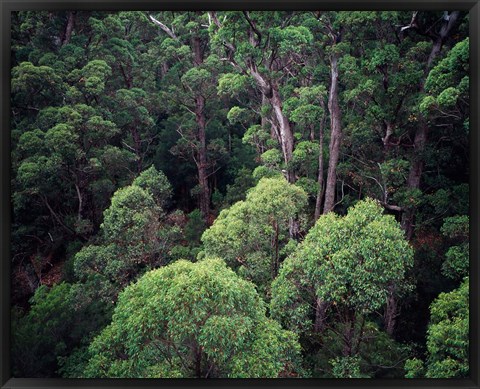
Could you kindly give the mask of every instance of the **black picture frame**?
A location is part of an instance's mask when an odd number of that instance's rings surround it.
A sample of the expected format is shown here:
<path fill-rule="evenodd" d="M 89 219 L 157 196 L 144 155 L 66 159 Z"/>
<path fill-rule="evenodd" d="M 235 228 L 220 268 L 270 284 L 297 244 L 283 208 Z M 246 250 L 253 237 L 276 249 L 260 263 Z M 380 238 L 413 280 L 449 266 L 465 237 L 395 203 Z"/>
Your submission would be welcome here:
<path fill-rule="evenodd" d="M 479 388 L 479 344 L 479 274 L 478 257 L 479 217 L 479 139 L 480 41 L 480 0 L 457 1 L 453 0 L 393 0 L 357 0 L 302 0 L 295 2 L 288 0 L 246 0 L 242 1 L 214 0 L 203 1 L 193 0 L 170 0 L 158 2 L 143 0 L 81 0 L 77 1 L 45 0 L 0 0 L 1 55 L 0 68 L 0 116 L 1 120 L 0 135 L 0 173 L 1 177 L 0 226 L 0 353 L 0 388 L 117 388 L 156 387 L 160 388 L 235 387 L 265 387 L 269 386 L 296 387 L 326 387 L 345 388 L 349 387 L 428 388 Z M 10 169 L 10 128 L 9 124 L 10 108 L 10 41 L 11 37 L 10 16 L 12 11 L 45 10 L 102 10 L 106 11 L 127 10 L 258 10 L 288 9 L 295 10 L 464 10 L 469 12 L 470 59 L 470 99 L 471 103 L 470 122 L 470 309 L 470 377 L 466 379 L 270 379 L 247 379 L 243 380 L 229 379 L 200 380 L 180 379 L 70 379 L 12 378 L 10 368 L 10 226 L 11 214 Z"/>

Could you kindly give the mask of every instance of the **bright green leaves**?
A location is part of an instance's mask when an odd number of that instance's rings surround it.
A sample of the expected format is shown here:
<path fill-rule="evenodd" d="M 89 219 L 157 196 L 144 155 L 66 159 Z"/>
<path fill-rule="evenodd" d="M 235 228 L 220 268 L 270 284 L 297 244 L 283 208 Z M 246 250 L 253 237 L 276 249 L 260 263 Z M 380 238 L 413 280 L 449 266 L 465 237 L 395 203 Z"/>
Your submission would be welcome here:
<path fill-rule="evenodd" d="M 166 262 L 169 251 L 176 241 L 179 231 L 177 227 L 166 223 L 164 212 L 161 207 L 170 196 L 170 185 L 163 173 L 151 167 L 134 180 L 133 184 L 118 190 L 113 195 L 110 206 L 104 211 L 104 219 L 101 225 L 102 234 L 99 240 L 99 244 L 85 246 L 76 254 L 74 266 L 76 276 L 83 282 L 92 285 L 98 282 L 102 284 L 105 291 L 105 298 L 107 302 L 114 300 L 119 291 L 146 268 L 156 267 Z"/>
<path fill-rule="evenodd" d="M 456 88 L 452 87 L 448 87 L 448 88 L 444 90 L 438 95 L 437 100 L 438 103 L 440 107 L 445 108 L 450 108 L 454 107 L 456 103 L 459 96 L 459 92 Z"/>
<path fill-rule="evenodd" d="M 112 74 L 112 69 L 105 61 L 96 59 L 89 62 L 81 69 L 75 69 L 67 76 L 73 86 L 78 89 L 78 91 L 92 95 L 98 96 L 105 90 L 107 78 Z M 71 90 L 69 93 L 71 97 L 75 97 L 75 91 Z"/>
<path fill-rule="evenodd" d="M 458 76 L 468 72 L 469 66 L 469 40 L 468 38 L 458 43 L 449 51 L 447 56 L 436 65 L 430 72 L 425 83 L 425 88 L 427 92 L 437 95 L 443 90 L 444 90 L 453 84 L 458 80 Z"/>
<path fill-rule="evenodd" d="M 134 241 L 141 241 L 144 233 L 146 229 L 155 219 L 156 214 L 155 209 L 155 203 L 152 197 L 146 191 L 135 185 L 130 186 L 130 187 L 119 189 L 112 198 L 111 206 L 104 212 L 104 220 L 102 228 L 106 239 L 123 242 Z"/>
<path fill-rule="evenodd" d="M 445 255 L 445 260 L 442 266 L 442 272 L 446 277 L 454 279 L 461 279 L 469 274 L 469 217 L 465 215 L 446 218 L 442 227 L 441 231 L 453 244 L 447 251 Z"/>
<path fill-rule="evenodd" d="M 469 92 L 469 79 L 468 75 L 469 67 L 469 41 L 468 38 L 458 43 L 448 52 L 447 56 L 431 69 L 425 83 L 425 90 L 427 94 L 420 103 L 420 110 L 423 114 L 433 118 L 438 117 L 455 118 L 462 115 L 464 110 L 468 111 L 468 104 L 466 104 Z"/>
<path fill-rule="evenodd" d="M 112 322 L 93 342 L 90 347 L 91 358 L 85 372 L 85 377 L 134 377 L 138 378 L 179 376 L 192 377 L 277 377 L 282 373 L 293 373 L 298 366 L 299 346 L 293 333 L 281 329 L 278 324 L 266 318 L 263 303 L 252 284 L 240 278 L 219 259 L 207 258 L 195 264 L 180 260 L 171 265 L 148 273 L 121 293 Z"/>
<path fill-rule="evenodd" d="M 446 378 L 460 378 L 467 377 L 469 373 L 469 361 L 468 357 L 469 343 L 469 281 L 467 277 L 458 288 L 448 293 L 441 293 L 435 301 L 431 304 L 430 309 L 431 316 L 427 334 L 427 347 L 428 355 L 425 363 L 417 359 L 408 360 L 405 367 L 407 371 L 407 377 Z"/>
<path fill-rule="evenodd" d="M 211 74 L 206 69 L 202 68 L 191 68 L 181 77 L 181 81 L 185 87 L 187 87 L 193 90 L 200 90 L 208 86 L 209 82 L 211 78 Z"/>
<path fill-rule="evenodd" d="M 404 294 L 409 289 L 405 272 L 413 266 L 413 251 L 405 239 L 403 232 L 392 216 L 382 214 L 382 209 L 377 202 L 368 199 L 359 202 L 342 218 L 331 212 L 320 217 L 305 239 L 284 262 L 277 277 L 272 283 L 271 317 L 279 321 L 283 326 L 300 334 L 306 345 L 322 339 L 322 350 L 319 354 L 318 368 L 336 377 L 357 377 L 369 370 L 368 364 L 361 369 L 355 359 L 360 356 L 363 363 L 369 352 L 364 348 L 389 337 L 374 326 L 365 322 L 367 315 L 379 311 L 386 306 L 388 297 L 393 293 L 397 296 Z M 384 360 L 395 360 L 395 356 L 384 354 Z"/>
<path fill-rule="evenodd" d="M 296 325 L 283 309 L 286 299 L 302 307 L 302 300 L 316 296 L 322 300 L 353 309 L 365 314 L 373 312 L 385 305 L 389 285 L 397 285 L 399 291 L 406 288 L 405 273 L 413 264 L 413 251 L 403 237 L 403 232 L 392 216 L 382 215 L 382 208 L 371 199 L 357 203 L 345 217 L 341 218 L 331 213 L 321 217 L 307 235 L 304 241 L 286 261 L 281 270 L 278 279 L 274 281 L 272 288 L 273 297 L 271 307 L 273 318 L 278 317 L 295 326 L 304 325 L 299 322 L 298 312 L 294 314 Z M 293 284 L 308 285 L 309 294 L 304 294 L 299 287 L 289 288 Z M 303 317 L 301 321 L 309 321 L 308 317 Z"/>
<path fill-rule="evenodd" d="M 311 126 L 317 126 L 320 121 L 323 114 L 325 114 L 322 102 L 326 100 L 327 92 L 324 85 L 318 85 L 316 86 L 296 88 L 295 93 L 297 96 L 290 98 L 285 101 L 285 111 L 290 120 L 302 126 L 308 127 Z"/>
<path fill-rule="evenodd" d="M 282 177 L 276 178 L 264 178 L 248 193 L 245 201 L 241 201 L 222 211 L 211 228 L 204 232 L 202 239 L 207 256 L 220 256 L 241 275 L 247 279 L 253 281 L 263 293 L 268 293 L 271 282 L 277 273 L 279 265 L 283 259 L 282 250 L 289 241 L 289 227 L 292 219 L 302 215 L 306 206 L 307 196 L 303 190 L 289 183 Z"/>
<path fill-rule="evenodd" d="M 274 27 L 269 30 L 269 35 L 272 43 L 278 47 L 278 51 L 280 55 L 287 55 L 290 53 L 295 52 L 300 50 L 313 41 L 313 36 L 309 29 L 304 26 L 288 26 L 284 28 Z"/>
<path fill-rule="evenodd" d="M 346 356 L 348 357 L 337 357 L 331 361 L 332 369 L 332 373 L 335 378 L 369 378 L 360 372 L 360 358 L 356 357 Z"/>
<path fill-rule="evenodd" d="M 168 201 L 172 195 L 172 189 L 170 184 L 167 178 L 163 172 L 156 170 L 154 166 L 152 166 L 144 171 L 133 181 L 133 185 L 135 185 L 148 191 L 153 197 L 157 205 L 161 206 L 161 207 L 165 206 Z"/>
<path fill-rule="evenodd" d="M 244 91 L 244 90 L 248 85 L 248 78 L 244 75 L 233 73 L 226 73 L 219 77 L 217 90 L 219 95 L 223 95 L 227 96 L 232 97 L 239 94 Z"/>

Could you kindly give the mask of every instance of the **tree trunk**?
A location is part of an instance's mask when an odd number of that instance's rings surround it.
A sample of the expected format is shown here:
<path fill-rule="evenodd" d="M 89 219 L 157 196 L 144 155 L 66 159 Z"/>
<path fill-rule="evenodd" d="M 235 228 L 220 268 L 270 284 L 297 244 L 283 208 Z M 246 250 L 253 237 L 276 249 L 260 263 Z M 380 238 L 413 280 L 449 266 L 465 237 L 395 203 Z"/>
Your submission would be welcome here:
<path fill-rule="evenodd" d="M 197 167 L 198 171 L 198 177 L 200 189 L 200 200 L 199 207 L 206 222 L 208 222 L 208 218 L 210 207 L 210 191 L 208 183 L 208 175 L 207 171 L 208 165 L 207 161 L 206 138 L 205 130 L 206 122 L 204 112 L 205 99 L 201 96 L 197 96 L 195 114 L 198 127 L 198 139 L 199 143 Z"/>
<path fill-rule="evenodd" d="M 325 328 L 326 324 L 327 311 L 330 305 L 330 303 L 324 301 L 319 298 L 317 298 L 316 303 L 315 317 L 314 328 L 314 332 L 318 334 L 322 333 Z"/>
<path fill-rule="evenodd" d="M 428 138 L 428 125 L 423 117 L 416 130 L 413 147 L 414 155 L 407 181 L 407 187 L 412 190 L 420 188 L 421 178 L 423 172 L 424 164 L 423 155 Z M 420 86 L 420 92 L 423 92 L 425 80 L 429 73 L 435 60 L 438 56 L 444 43 L 452 33 L 457 23 L 460 16 L 460 11 L 454 11 L 449 14 L 445 14 L 443 20 L 443 24 L 438 35 L 434 40 L 433 46 L 429 56 L 425 70 L 425 76 Z M 405 232 L 407 239 L 410 240 L 413 236 L 416 207 L 410 207 L 403 213 L 401 224 Z"/>
<path fill-rule="evenodd" d="M 342 139 L 341 118 L 341 113 L 338 98 L 338 54 L 333 53 L 330 60 L 331 78 L 331 84 L 329 92 L 328 107 L 330 115 L 331 138 L 329 148 L 330 154 L 328 168 L 323 215 L 333 211 L 335 199 L 336 179 L 336 170 L 338 163 Z"/>
<path fill-rule="evenodd" d="M 129 128 L 134 142 L 134 148 L 137 159 L 137 173 L 140 173 L 143 169 L 143 161 L 141 149 L 141 138 L 139 133 L 135 126 L 133 126 Z"/>
<path fill-rule="evenodd" d="M 278 85 L 272 85 L 272 97 L 270 98 L 270 102 L 272 106 L 275 118 L 278 124 L 279 133 L 280 133 L 281 146 L 285 164 L 286 164 L 287 176 L 287 180 L 291 183 L 295 183 L 295 175 L 289 166 L 288 166 L 292 158 L 293 152 L 293 143 L 294 145 L 293 135 L 290 123 L 284 114 L 282 108 L 282 103 L 280 95 L 278 89 Z"/>
<path fill-rule="evenodd" d="M 352 356 L 353 352 L 353 345 L 355 329 L 355 325 L 356 315 L 354 310 L 348 308 L 348 319 L 345 328 L 344 336 L 343 337 L 344 341 L 343 356 L 347 357 L 348 356 Z"/>
<path fill-rule="evenodd" d="M 288 167 L 290 161 L 291 161 L 293 153 L 294 140 L 291 126 L 282 109 L 282 100 L 279 91 L 278 85 L 274 82 L 266 80 L 258 71 L 257 66 L 251 61 L 247 61 L 248 69 L 260 90 L 264 98 L 262 98 L 262 103 L 266 98 L 270 103 L 273 110 L 273 115 L 277 126 L 280 143 L 285 164 L 287 165 L 287 180 L 291 183 L 295 182 L 295 174 Z"/>
<path fill-rule="evenodd" d="M 61 45 L 63 46 L 69 43 L 70 41 L 74 26 L 75 20 L 75 11 L 69 11 L 68 14 L 68 18 L 63 37 Z"/>
<path fill-rule="evenodd" d="M 317 221 L 320 216 L 321 212 L 321 206 L 323 197 L 324 183 L 323 169 L 324 169 L 323 153 L 324 133 L 325 122 L 326 116 L 324 104 L 322 99 L 321 105 L 324 112 L 320 123 L 319 130 L 319 157 L 318 161 L 319 163 L 317 184 L 318 182 L 318 189 L 315 208 L 314 221 Z"/>
<path fill-rule="evenodd" d="M 393 285 L 389 287 L 389 293 L 387 297 L 387 302 L 384 317 L 384 321 L 385 329 L 388 335 L 392 336 L 395 328 L 396 318 L 398 316 L 397 309 L 397 300 L 394 294 L 395 287 Z"/>
<path fill-rule="evenodd" d="M 205 97 L 200 94 L 195 97 L 195 116 L 198 129 L 197 136 L 198 145 L 197 154 L 197 162 L 198 178 L 200 189 L 199 207 L 205 221 L 208 223 L 208 220 L 210 208 L 210 191 L 208 183 L 208 167 L 206 143 L 206 128 L 205 105 Z M 200 38 L 195 36 L 192 41 L 192 47 L 195 65 L 198 66 L 203 63 L 203 51 Z"/>
<path fill-rule="evenodd" d="M 423 152 L 424 152 L 427 139 L 428 130 L 428 126 L 426 122 L 422 120 L 415 134 L 414 143 L 414 155 L 413 159 L 407 180 L 407 187 L 410 189 L 419 189 L 424 165 Z M 411 240 L 413 235 L 414 225 L 415 209 L 411 207 L 406 209 L 402 216 L 401 225 L 405 232 L 407 240 Z"/>

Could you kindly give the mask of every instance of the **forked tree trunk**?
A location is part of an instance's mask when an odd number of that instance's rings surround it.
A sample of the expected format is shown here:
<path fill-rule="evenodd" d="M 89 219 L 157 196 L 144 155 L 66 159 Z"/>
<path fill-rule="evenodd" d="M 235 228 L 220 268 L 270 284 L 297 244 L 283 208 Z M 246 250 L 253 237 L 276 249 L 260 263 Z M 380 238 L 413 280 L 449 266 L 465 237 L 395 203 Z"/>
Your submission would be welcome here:
<path fill-rule="evenodd" d="M 290 166 L 289 165 L 292 159 L 294 142 L 292 130 L 289 121 L 284 114 L 282 108 L 282 103 L 279 91 L 277 85 L 272 85 L 272 97 L 270 98 L 270 102 L 272 106 L 276 121 L 277 121 L 280 135 L 280 140 L 284 161 L 287 167 L 287 180 L 291 183 L 295 183 L 295 175 Z"/>

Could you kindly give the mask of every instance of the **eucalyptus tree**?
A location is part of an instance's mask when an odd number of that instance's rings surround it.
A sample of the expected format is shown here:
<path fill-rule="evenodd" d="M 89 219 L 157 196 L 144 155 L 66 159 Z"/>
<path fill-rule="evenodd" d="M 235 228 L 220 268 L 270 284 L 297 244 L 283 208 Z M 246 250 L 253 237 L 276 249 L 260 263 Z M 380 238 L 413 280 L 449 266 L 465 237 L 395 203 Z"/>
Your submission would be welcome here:
<path fill-rule="evenodd" d="M 167 254 L 176 241 L 180 232 L 179 227 L 167 224 L 166 214 L 162 207 L 171 195 L 171 187 L 164 174 L 151 167 L 138 176 L 131 185 L 117 190 L 112 197 L 111 204 L 104 212 L 104 220 L 100 227 L 101 233 L 99 237 L 89 245 L 85 245 L 75 256 L 74 263 L 74 271 L 78 280 L 89 288 L 94 297 L 108 303 L 114 302 L 119 292 L 130 282 L 135 279 L 145 270 L 157 267 L 167 263 Z"/>
<path fill-rule="evenodd" d="M 159 50 L 163 57 L 163 82 L 164 90 L 161 94 L 164 100 L 169 103 L 171 113 L 179 112 L 178 118 L 180 123 L 176 129 L 180 137 L 172 152 L 181 157 L 193 160 L 197 169 L 199 191 L 199 207 L 205 220 L 208 221 L 210 210 L 211 191 L 208 179 L 220 168 L 216 165 L 226 152 L 221 141 L 213 139 L 207 140 L 209 123 L 215 118 L 215 111 L 219 103 L 216 99 L 216 87 L 218 74 L 222 69 L 222 64 L 216 55 L 210 52 L 210 37 L 206 27 L 207 19 L 206 14 L 199 12 L 169 13 L 165 12 L 159 15 L 149 15 L 152 24 L 158 27 L 164 37 L 161 42 Z"/>
<path fill-rule="evenodd" d="M 291 77 L 295 78 L 303 64 L 305 55 L 313 39 L 312 35 L 308 28 L 298 23 L 297 19 L 302 16 L 294 12 L 275 12 L 271 13 L 242 11 L 244 12 L 227 12 L 223 13 L 209 12 L 210 23 L 214 41 L 222 50 L 224 54 L 223 60 L 231 64 L 238 74 L 251 76 L 262 96 L 264 102 L 268 102 L 271 107 L 271 113 L 265 117 L 271 125 L 272 133 L 279 144 L 289 183 L 295 181 L 295 176 L 290 165 L 293 153 L 295 140 L 292 126 L 283 109 L 284 96 L 281 91 Z"/>
<path fill-rule="evenodd" d="M 406 273 L 413 265 L 413 251 L 404 238 L 399 225 L 391 215 L 383 215 L 381 205 L 370 199 L 357 203 L 344 218 L 330 213 L 319 218 L 315 225 L 296 249 L 284 262 L 277 277 L 272 285 L 271 315 L 287 328 L 296 331 L 308 342 L 322 335 L 326 328 L 332 329 L 336 325 L 342 324 L 336 331 L 341 330 L 340 341 L 342 345 L 340 357 L 356 357 L 363 342 L 367 342 L 368 336 L 364 330 L 371 314 L 381 313 L 392 297 L 392 284 L 398 286 L 393 290 L 398 296 L 409 289 Z M 396 318 L 385 316 L 385 326 L 391 326 Z M 322 347 L 329 347 L 328 343 L 324 343 Z M 385 313 L 391 312 L 386 308 Z"/>
<path fill-rule="evenodd" d="M 234 378 L 272 378 L 295 375 L 301 370 L 300 348 L 295 334 L 282 329 L 279 324 L 267 317 L 264 303 L 257 293 L 253 284 L 238 277 L 221 259 L 208 257 L 196 263 L 180 260 L 166 267 L 148 272 L 135 283 L 128 286 L 120 295 L 112 321 L 90 345 L 90 359 L 82 376 L 93 378 L 211 378 L 215 377 Z"/>
<path fill-rule="evenodd" d="M 281 176 L 261 179 L 257 185 L 247 193 L 245 201 L 240 201 L 223 210 L 210 228 L 204 232 L 202 239 L 206 256 L 221 256 L 231 268 L 237 271 L 240 276 L 255 283 L 263 297 L 270 298 L 270 285 L 277 275 L 283 260 L 296 245 L 296 241 L 290 238 L 289 229 L 291 219 L 299 217 L 304 219 L 304 215 L 307 199 L 306 193 L 296 185 L 290 184 Z"/>

